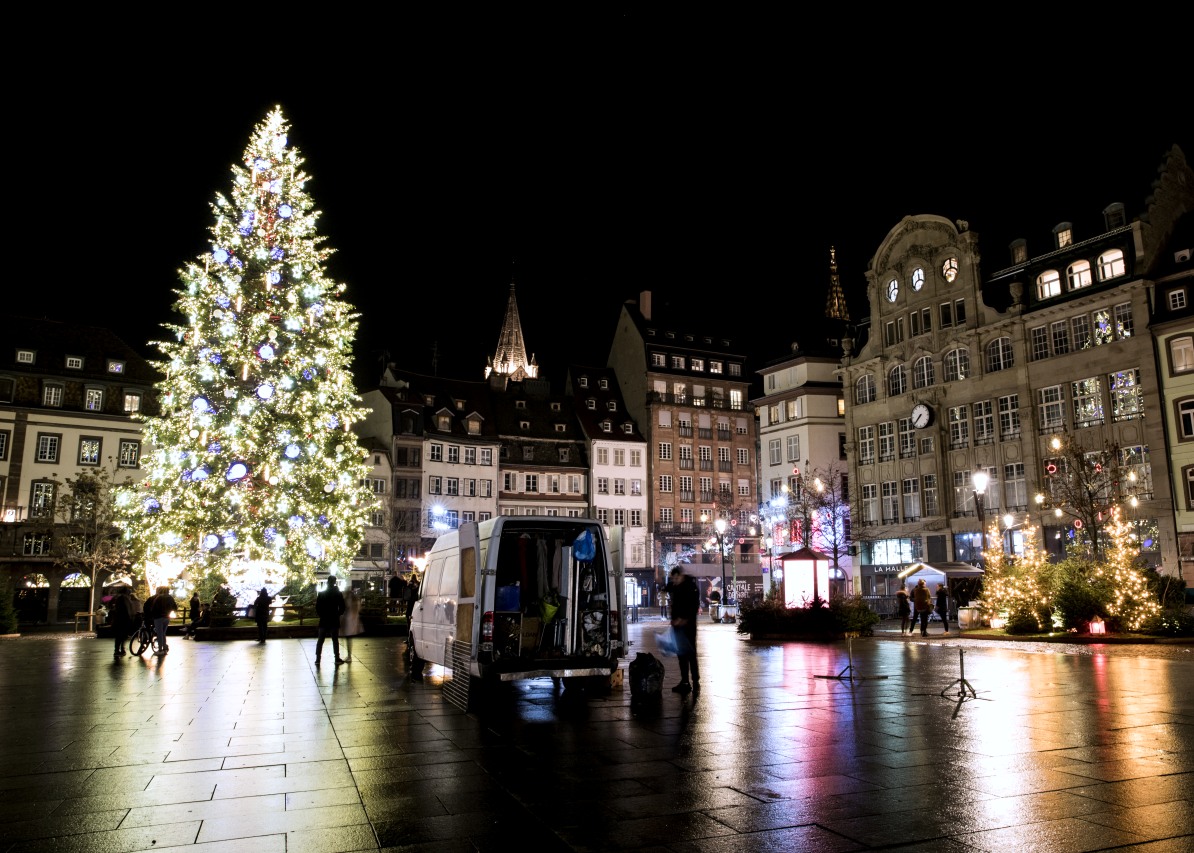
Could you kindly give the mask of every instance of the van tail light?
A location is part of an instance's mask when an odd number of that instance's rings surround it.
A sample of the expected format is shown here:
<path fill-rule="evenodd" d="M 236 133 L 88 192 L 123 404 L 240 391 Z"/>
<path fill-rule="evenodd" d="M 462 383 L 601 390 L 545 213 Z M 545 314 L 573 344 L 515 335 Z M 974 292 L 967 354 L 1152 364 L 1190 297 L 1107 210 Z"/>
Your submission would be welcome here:
<path fill-rule="evenodd" d="M 622 638 L 621 621 L 621 614 L 615 610 L 609 611 L 609 626 L 611 638 L 619 640 Z"/>
<path fill-rule="evenodd" d="M 481 642 L 492 644 L 494 633 L 494 615 L 492 611 L 488 611 L 483 614 L 481 626 Z"/>

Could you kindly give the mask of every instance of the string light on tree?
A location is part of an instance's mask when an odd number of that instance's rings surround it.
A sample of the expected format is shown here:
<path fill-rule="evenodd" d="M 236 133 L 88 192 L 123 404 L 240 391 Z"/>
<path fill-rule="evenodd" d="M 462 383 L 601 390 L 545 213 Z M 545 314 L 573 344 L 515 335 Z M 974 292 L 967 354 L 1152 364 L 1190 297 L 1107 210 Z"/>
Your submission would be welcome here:
<path fill-rule="evenodd" d="M 319 570 L 346 572 L 362 538 L 371 496 L 366 486 L 365 454 L 350 427 L 367 414 L 351 382 L 350 359 L 358 315 L 342 297 L 345 286 L 326 277 L 325 263 L 330 254 L 315 226 L 319 214 L 306 190 L 301 156 L 288 142 L 288 125 L 277 107 L 254 130 L 240 166 L 234 166 L 231 194 L 216 196 L 210 250 L 181 270 L 175 310 L 187 323 L 167 325 L 174 339 L 155 343 L 164 357 L 156 365 L 166 378 L 158 385 L 160 413 L 142 416 L 148 452 L 142 461 L 146 476 L 136 488 L 123 490 L 119 500 L 125 532 L 143 564 L 189 568 L 193 577 L 217 571 L 239 588 L 250 582 L 275 587 L 287 580 L 306 586 Z"/>

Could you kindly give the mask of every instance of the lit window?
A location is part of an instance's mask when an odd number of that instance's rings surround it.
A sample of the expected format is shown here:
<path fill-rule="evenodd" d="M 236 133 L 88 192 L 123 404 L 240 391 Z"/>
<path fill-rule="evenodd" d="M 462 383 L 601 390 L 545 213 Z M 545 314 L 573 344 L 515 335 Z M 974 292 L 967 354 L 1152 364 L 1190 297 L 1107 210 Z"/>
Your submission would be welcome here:
<path fill-rule="evenodd" d="M 1037 291 L 1038 299 L 1043 300 L 1057 296 L 1061 294 L 1060 273 L 1056 270 L 1047 270 L 1038 276 L 1037 281 Z"/>
<path fill-rule="evenodd" d="M 919 291 L 923 287 L 925 279 L 925 274 L 923 268 L 918 267 L 912 272 L 911 283 L 913 291 Z"/>
<path fill-rule="evenodd" d="M 35 361 L 35 355 L 33 351 L 29 350 L 18 350 L 17 355 L 17 362 L 20 364 L 33 364 Z"/>
<path fill-rule="evenodd" d="M 43 405 L 50 407 L 61 407 L 63 399 L 63 387 L 59 385 L 46 385 L 43 390 Z"/>
<path fill-rule="evenodd" d="M 85 393 L 85 399 L 84 406 L 87 411 L 101 411 L 103 407 L 103 391 L 100 389 L 94 389 L 88 388 Z"/>
<path fill-rule="evenodd" d="M 66 356 L 65 365 L 67 369 L 78 370 L 83 368 L 83 360 L 81 357 L 73 356 Z"/>
<path fill-rule="evenodd" d="M 1068 290 L 1074 290 L 1089 286 L 1092 282 L 1092 271 L 1089 261 L 1081 260 L 1070 265 L 1067 271 Z"/>
<path fill-rule="evenodd" d="M 107 363 L 107 372 L 114 374 L 123 374 L 125 370 L 125 364 L 123 361 L 115 360 L 109 360 Z"/>
<path fill-rule="evenodd" d="M 886 293 L 888 301 L 894 303 L 898 297 L 899 287 L 898 279 L 893 278 L 887 283 Z"/>
<path fill-rule="evenodd" d="M 942 264 L 942 275 L 950 284 L 956 280 L 958 273 L 958 263 L 956 258 L 949 258 Z"/>
<path fill-rule="evenodd" d="M 140 412 L 142 399 L 141 394 L 130 393 L 124 394 L 124 412 L 131 413 Z"/>
<path fill-rule="evenodd" d="M 1182 309 L 1187 306 L 1187 300 L 1185 288 L 1180 288 L 1168 291 L 1167 298 L 1169 310 L 1174 311 Z"/>
<path fill-rule="evenodd" d="M 1114 249 L 1101 254 L 1098 260 L 1099 281 L 1104 281 L 1124 274 L 1126 270 L 1123 251 L 1118 249 Z"/>
<path fill-rule="evenodd" d="M 855 384 L 855 401 L 858 405 L 874 402 L 876 398 L 876 387 L 873 375 L 868 373 L 860 377 Z"/>
<path fill-rule="evenodd" d="M 1182 373 L 1194 370 L 1194 336 L 1187 335 L 1170 339 L 1169 346 L 1173 373 Z"/>
<path fill-rule="evenodd" d="M 988 373 L 1008 369 L 1014 366 L 1014 356 L 1010 337 L 1001 337 L 990 343 L 987 348 L 986 368 Z"/>

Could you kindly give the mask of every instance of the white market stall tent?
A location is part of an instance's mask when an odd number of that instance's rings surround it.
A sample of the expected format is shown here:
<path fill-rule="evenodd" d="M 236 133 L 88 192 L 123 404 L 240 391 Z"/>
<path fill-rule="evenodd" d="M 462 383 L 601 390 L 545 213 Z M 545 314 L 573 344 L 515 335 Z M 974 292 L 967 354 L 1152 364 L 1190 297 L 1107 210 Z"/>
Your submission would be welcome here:
<path fill-rule="evenodd" d="M 917 562 L 910 565 L 898 575 L 910 597 L 912 588 L 922 577 L 935 596 L 937 583 L 945 583 L 950 593 L 951 609 L 961 628 L 971 627 L 970 599 L 976 597 L 985 573 L 983 569 L 968 563 L 949 561 L 940 561 L 932 563 Z"/>

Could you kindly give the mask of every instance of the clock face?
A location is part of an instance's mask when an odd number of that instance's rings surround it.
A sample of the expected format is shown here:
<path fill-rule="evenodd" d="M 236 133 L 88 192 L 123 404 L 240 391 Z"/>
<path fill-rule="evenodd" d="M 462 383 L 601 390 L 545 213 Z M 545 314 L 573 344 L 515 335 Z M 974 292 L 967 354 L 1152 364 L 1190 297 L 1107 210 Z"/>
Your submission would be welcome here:
<path fill-rule="evenodd" d="M 932 418 L 932 413 L 928 406 L 923 404 L 919 404 L 913 408 L 911 415 L 911 419 L 913 426 L 919 429 L 928 426 Z"/>

